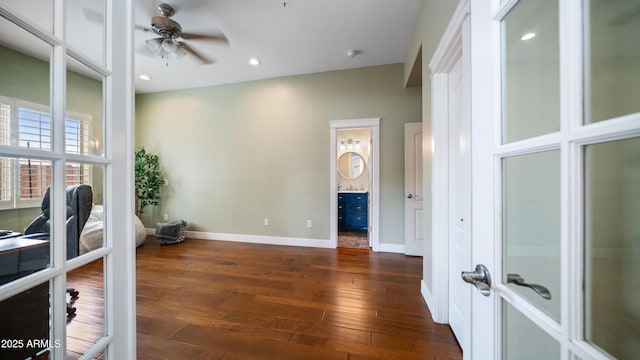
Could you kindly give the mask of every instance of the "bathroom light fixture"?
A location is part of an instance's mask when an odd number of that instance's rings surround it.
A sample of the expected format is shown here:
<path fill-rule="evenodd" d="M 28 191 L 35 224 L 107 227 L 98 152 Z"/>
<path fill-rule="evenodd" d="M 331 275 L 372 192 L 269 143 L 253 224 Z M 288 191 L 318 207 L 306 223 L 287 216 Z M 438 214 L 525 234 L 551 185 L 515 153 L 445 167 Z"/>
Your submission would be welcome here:
<path fill-rule="evenodd" d="M 262 62 L 256 58 L 252 58 L 249 60 L 249 64 L 250 64 L 254 66 L 256 66 L 260 64 Z"/>
<path fill-rule="evenodd" d="M 142 80 L 143 80 L 147 81 L 151 79 L 151 77 L 149 75 L 145 74 L 141 74 L 140 76 L 139 74 L 139 78 Z"/>
<path fill-rule="evenodd" d="M 344 140 L 340 142 L 340 150 L 347 150 L 360 149 L 360 145 L 358 140 L 354 140 L 351 138 L 347 139 L 349 140 Z"/>
<path fill-rule="evenodd" d="M 521 37 L 522 42 L 523 41 L 525 41 L 533 39 L 536 35 L 536 33 L 530 32 L 525 34 Z"/>

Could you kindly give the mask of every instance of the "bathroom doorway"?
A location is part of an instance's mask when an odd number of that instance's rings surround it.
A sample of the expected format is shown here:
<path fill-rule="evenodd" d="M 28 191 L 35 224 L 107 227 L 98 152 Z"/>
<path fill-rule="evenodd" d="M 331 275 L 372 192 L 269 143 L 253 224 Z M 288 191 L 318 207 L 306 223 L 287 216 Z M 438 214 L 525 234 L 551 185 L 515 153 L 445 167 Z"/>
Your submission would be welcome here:
<path fill-rule="evenodd" d="M 331 159 L 331 238 L 333 247 L 370 248 L 377 252 L 378 242 L 377 232 L 378 212 L 378 159 L 377 146 L 379 127 L 379 119 L 357 119 L 331 121 L 331 136 L 332 140 Z"/>
<path fill-rule="evenodd" d="M 338 247 L 361 248 L 370 248 L 368 233 L 369 225 L 368 221 L 370 172 L 370 152 L 371 128 L 348 128 L 346 129 L 338 129 L 336 134 L 337 144 L 337 170 L 336 175 L 338 199 Z"/>

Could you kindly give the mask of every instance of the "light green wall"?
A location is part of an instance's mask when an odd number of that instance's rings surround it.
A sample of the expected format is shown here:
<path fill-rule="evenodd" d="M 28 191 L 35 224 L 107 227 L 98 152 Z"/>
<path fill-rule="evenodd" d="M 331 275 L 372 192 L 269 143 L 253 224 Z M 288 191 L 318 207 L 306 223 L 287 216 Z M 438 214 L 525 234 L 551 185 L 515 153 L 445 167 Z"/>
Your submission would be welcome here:
<path fill-rule="evenodd" d="M 380 117 L 380 243 L 402 244 L 404 240 L 403 213 L 404 176 L 403 153 L 403 123 L 416 121 L 421 118 L 420 88 L 406 89 L 402 86 L 403 77 L 402 64 L 321 73 L 136 96 L 136 145 L 159 155 L 164 175 L 170 183 L 164 190 L 162 204 L 157 208 L 147 210 L 142 220 L 149 228 L 167 212 L 170 219 L 185 219 L 191 231 L 314 239 L 329 239 L 330 196 L 336 194 L 329 188 L 330 178 L 336 172 L 330 168 L 330 120 Z M 313 220 L 313 228 L 306 229 L 305 219 Z M 264 218 L 270 218 L 270 226 L 263 226 Z"/>
<path fill-rule="evenodd" d="M 432 141 L 431 110 L 431 84 L 430 79 L 431 73 L 428 66 L 439 42 L 457 5 L 457 1 L 443 0 L 423 0 L 421 6 L 413 36 L 408 52 L 404 68 L 404 80 L 408 79 L 413 62 L 421 50 L 422 70 L 422 114 L 421 118 L 423 123 L 423 157 L 424 220 L 423 276 L 423 282 L 431 292 L 432 286 L 432 235 L 431 186 L 432 167 L 431 152 Z"/>
<path fill-rule="evenodd" d="M 49 64 L 45 62 L 12 50 L 5 47 L 0 46 L 0 77 L 2 80 L 0 83 L 0 95 L 32 102 L 44 105 L 49 105 L 50 101 L 50 83 Z"/>
<path fill-rule="evenodd" d="M 0 46 L 0 95 L 44 105 L 50 105 L 50 84 L 49 63 L 4 47 Z M 86 114 L 91 115 L 94 121 L 93 127 L 94 137 L 101 138 L 102 130 L 102 86 L 100 82 L 74 72 L 67 72 L 68 89 L 67 94 L 68 109 Z M 0 229 L 9 229 L 21 231 L 39 214 L 40 210 L 39 206 L 27 209 L 18 209 L 0 210 Z M 94 193 L 94 202 L 101 202 L 102 196 L 102 171 L 94 171 L 93 185 Z"/>

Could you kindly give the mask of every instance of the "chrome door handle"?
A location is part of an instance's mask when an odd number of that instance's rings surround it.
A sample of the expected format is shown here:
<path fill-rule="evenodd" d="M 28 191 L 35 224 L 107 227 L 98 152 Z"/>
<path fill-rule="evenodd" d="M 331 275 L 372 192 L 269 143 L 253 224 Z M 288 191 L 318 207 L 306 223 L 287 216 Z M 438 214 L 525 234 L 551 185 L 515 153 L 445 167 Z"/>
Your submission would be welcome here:
<path fill-rule="evenodd" d="M 490 296 L 491 280 L 490 275 L 488 269 L 483 264 L 479 264 L 475 266 L 475 271 L 462 271 L 461 276 L 464 281 L 473 285 L 485 296 Z"/>
<path fill-rule="evenodd" d="M 551 294 L 549 290 L 545 287 L 541 285 L 536 284 L 532 284 L 526 283 L 522 277 L 518 274 L 507 274 L 507 283 L 512 283 L 519 286 L 529 287 L 531 289 L 543 298 L 547 300 L 551 300 Z"/>

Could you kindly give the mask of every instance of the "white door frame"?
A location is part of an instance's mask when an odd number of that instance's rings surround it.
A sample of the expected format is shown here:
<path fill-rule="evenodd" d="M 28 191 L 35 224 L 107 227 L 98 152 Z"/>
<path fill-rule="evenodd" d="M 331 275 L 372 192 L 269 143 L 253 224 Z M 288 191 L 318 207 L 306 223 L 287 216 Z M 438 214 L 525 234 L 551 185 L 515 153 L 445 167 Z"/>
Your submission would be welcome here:
<path fill-rule="evenodd" d="M 493 37 L 499 34 L 499 24 L 493 22 L 493 6 L 496 1 L 475 1 L 471 4 L 471 17 L 470 26 L 471 40 L 470 53 L 473 60 L 470 71 L 471 89 L 471 132 L 472 136 L 471 151 L 472 183 L 471 187 L 472 201 L 471 215 L 473 220 L 472 231 L 472 271 L 476 264 L 484 264 L 492 274 L 497 274 L 494 261 L 495 257 L 494 247 L 484 246 L 484 239 L 493 239 L 496 232 L 494 195 L 496 190 L 494 186 L 495 166 L 493 154 L 496 134 L 494 124 L 495 118 L 494 111 L 499 110 L 499 84 L 496 80 L 497 65 L 495 60 L 499 53 L 499 49 L 493 41 Z M 493 291 L 488 298 L 474 288 L 472 292 L 471 311 L 471 327 L 470 350 L 465 356 L 481 359 L 494 359 L 499 353 L 494 335 L 499 325 L 493 320 L 497 308 Z"/>
<path fill-rule="evenodd" d="M 379 240 L 379 128 L 380 118 L 365 118 L 359 119 L 334 120 L 330 121 L 330 188 L 330 248 L 337 248 L 338 223 L 337 219 L 338 215 L 337 206 L 337 183 L 336 179 L 337 169 L 337 129 L 362 128 L 371 128 L 372 132 L 370 159 L 368 165 L 371 171 L 371 175 L 369 189 L 369 242 L 373 251 L 380 251 Z"/>
<path fill-rule="evenodd" d="M 106 135 L 106 146 L 110 147 L 113 164 L 107 172 L 107 187 L 111 193 L 112 204 L 106 210 L 113 223 L 109 228 L 112 235 L 107 234 L 107 244 L 112 246 L 112 254 L 107 257 L 107 266 L 112 266 L 112 276 L 105 278 L 107 290 L 113 294 L 110 298 L 111 304 L 108 309 L 113 311 L 105 317 L 105 327 L 113 337 L 113 341 L 107 353 L 107 360 L 136 358 L 136 255 L 134 218 L 135 208 L 134 170 L 135 132 L 135 91 L 133 81 L 134 75 L 134 55 L 133 51 L 134 33 L 134 19 L 133 0 L 108 0 L 107 12 L 113 23 L 111 48 L 112 54 L 112 74 L 108 88 L 110 101 L 105 104 L 111 126 Z"/>
<path fill-rule="evenodd" d="M 462 57 L 463 77 L 469 80 L 470 70 L 470 44 L 469 39 L 470 33 L 469 20 L 470 8 L 468 0 L 464 0 L 459 3 L 429 64 L 431 70 L 433 151 L 432 168 L 432 284 L 431 294 L 425 296 L 434 321 L 440 323 L 448 323 L 449 301 L 449 204 L 449 145 L 448 72 L 460 57 Z"/>

